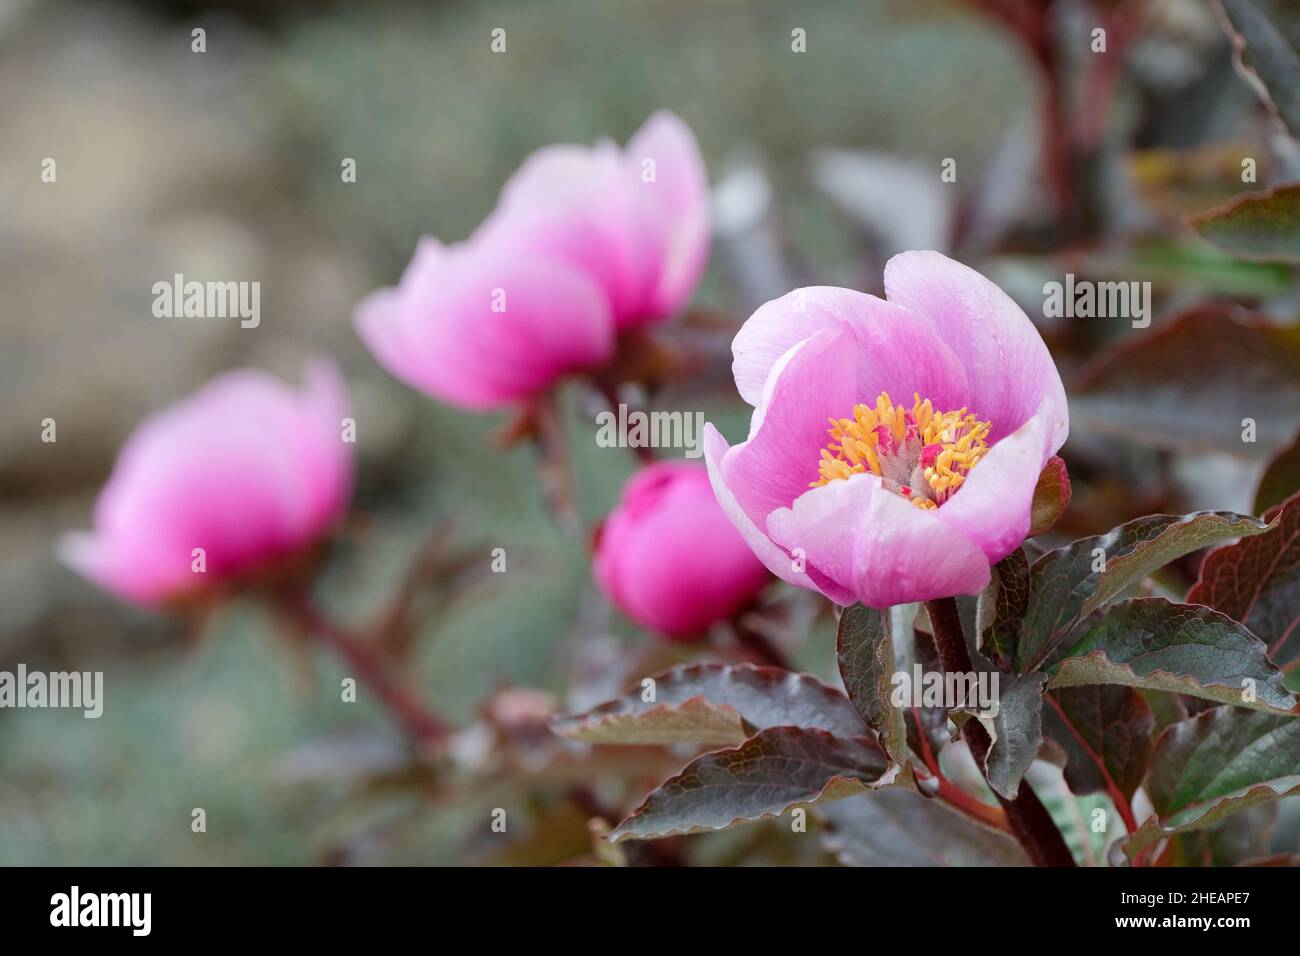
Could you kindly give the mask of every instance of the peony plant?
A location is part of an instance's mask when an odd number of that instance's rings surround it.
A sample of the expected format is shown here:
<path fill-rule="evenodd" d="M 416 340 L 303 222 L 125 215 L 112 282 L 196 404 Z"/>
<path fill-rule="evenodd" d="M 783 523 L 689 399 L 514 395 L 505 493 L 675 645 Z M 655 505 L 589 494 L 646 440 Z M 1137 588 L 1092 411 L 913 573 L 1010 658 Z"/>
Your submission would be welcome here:
<path fill-rule="evenodd" d="M 752 408 L 747 435 L 732 445 L 714 425 L 705 429 L 703 467 L 637 448 L 639 468 L 593 536 L 592 578 L 608 601 L 676 657 L 721 651 L 728 660 L 690 660 L 646 677 L 630 665 L 622 676 L 633 692 L 557 715 L 547 693 L 507 687 L 483 707 L 481 721 L 458 732 L 404 686 L 389 631 L 409 630 L 414 573 L 371 633 L 359 635 L 331 620 L 312 595 L 326 543 L 351 504 L 353 469 L 345 388 L 333 365 L 312 364 L 300 391 L 255 370 L 233 371 L 142 423 L 126 443 L 96 505 L 92 531 L 66 536 L 59 548 L 66 563 L 113 594 L 144 607 L 187 608 L 246 591 L 264 598 L 295 633 L 334 649 L 403 729 L 436 774 L 469 790 L 502 774 L 560 766 L 557 789 L 582 812 L 618 825 L 592 827 L 594 859 L 660 861 L 648 841 L 780 817 L 798 830 L 812 813 L 840 860 L 873 863 L 872 840 L 900 819 L 936 839 L 908 860 L 942 854 L 971 863 L 1163 865 L 1191 860 L 1223 819 L 1300 790 L 1300 732 L 1296 696 L 1300 490 L 1294 450 L 1263 475 L 1255 515 L 1223 511 L 1148 515 L 1070 542 L 1056 528 L 1072 497 L 1063 451 L 1071 423 L 1063 380 L 1038 330 L 1013 299 L 974 269 L 934 251 L 909 251 L 885 265 L 882 297 L 837 287 L 800 288 L 760 306 L 734 333 L 731 369 L 737 395 Z M 550 435 L 538 477 L 546 484 L 563 451 L 552 398 L 563 379 L 582 376 L 609 403 L 644 353 L 660 358 L 653 335 L 687 304 L 709 256 L 707 175 L 692 133 L 674 114 L 653 114 L 627 145 L 547 146 L 523 162 L 478 230 L 461 244 L 423 239 L 397 285 L 370 293 L 354 310 L 356 332 L 388 373 L 435 399 L 467 410 L 523 410 L 512 430 Z M 835 616 L 835 681 L 791 669 L 764 598 L 778 609 L 802 599 Z M 638 785 L 670 761 L 675 771 L 628 813 L 573 780 L 600 772 L 604 752 L 549 737 L 546 725 L 563 739 L 639 748 L 618 765 Z M 1185 594 L 1158 582 L 1162 569 L 1212 548 Z M 1062 805 L 1061 794 L 1095 801 L 1086 833 Z M 699 640 L 729 630 L 732 643 Z"/>
<path fill-rule="evenodd" d="M 822 820 L 831 846 L 848 862 L 874 862 L 868 847 L 902 815 L 948 841 L 931 852 L 966 853 L 974 861 L 1066 866 L 1095 859 L 1094 836 L 1113 864 L 1156 865 L 1185 861 L 1198 834 L 1245 807 L 1300 791 L 1300 719 L 1283 668 L 1296 663 L 1294 586 L 1300 491 L 1252 515 L 1215 511 L 1141 517 L 1102 534 L 1051 547 L 1038 544 L 1070 502 L 1070 481 L 1060 451 L 1070 427 L 1064 388 L 1048 351 L 1028 317 L 988 279 L 937 252 L 906 252 L 889 261 L 883 298 L 832 288 L 799 289 L 760 307 L 734 336 L 736 390 L 754 409 L 747 439 L 732 446 L 711 426 L 704 451 L 718 503 L 756 556 L 775 576 L 833 602 L 840 687 L 774 666 L 690 663 L 657 674 L 623 697 L 553 720 L 555 732 L 580 741 L 693 744 L 703 752 L 647 796 L 610 834 L 610 841 L 650 840 L 778 817 L 797 829 L 810 810 Z M 1169 563 L 1212 546 L 1197 583 L 1186 596 L 1154 593 L 1147 580 Z M 1053 764 L 1073 795 L 1098 801 L 1091 832 L 1080 832 L 1045 782 Z M 695 564 L 687 564 L 677 587 L 694 588 Z M 997 699 L 981 701 L 978 689 L 992 686 Z"/>

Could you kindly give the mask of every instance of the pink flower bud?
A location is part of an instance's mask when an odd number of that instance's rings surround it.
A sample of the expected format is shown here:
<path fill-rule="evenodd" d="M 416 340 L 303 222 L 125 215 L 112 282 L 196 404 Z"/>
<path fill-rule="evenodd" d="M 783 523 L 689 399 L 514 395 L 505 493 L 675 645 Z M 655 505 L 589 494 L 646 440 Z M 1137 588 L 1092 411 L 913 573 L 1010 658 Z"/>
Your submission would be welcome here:
<path fill-rule="evenodd" d="M 620 502 L 605 521 L 599 535 L 594 562 L 594 576 L 609 599 L 638 624 L 670 639 L 683 640 L 702 635 L 713 623 L 729 617 L 750 602 L 771 578 L 716 502 L 704 467 L 682 462 L 663 462 L 644 468 L 627 483 Z"/>

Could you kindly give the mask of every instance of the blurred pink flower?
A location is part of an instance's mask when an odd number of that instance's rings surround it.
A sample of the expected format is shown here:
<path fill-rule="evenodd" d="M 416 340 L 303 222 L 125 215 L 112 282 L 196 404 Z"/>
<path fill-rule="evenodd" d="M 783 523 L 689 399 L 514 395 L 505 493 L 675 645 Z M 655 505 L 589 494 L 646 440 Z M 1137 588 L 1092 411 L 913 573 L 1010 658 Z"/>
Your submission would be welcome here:
<path fill-rule="evenodd" d="M 1064 388 L 1048 350 L 1028 317 L 1006 294 L 974 270 L 934 252 L 907 252 L 894 257 L 884 270 L 887 300 L 829 286 L 801 289 L 759 307 L 733 340 L 733 370 L 739 393 L 755 407 L 748 439 L 731 448 L 711 424 L 705 431 L 705 458 L 718 501 L 765 565 L 782 579 L 820 592 L 842 606 L 859 601 L 875 608 L 981 591 L 989 579 L 991 565 L 1019 546 L 1029 529 L 1032 497 L 1041 468 L 1066 440 L 1069 422 Z"/>
<path fill-rule="evenodd" d="M 530 156 L 504 187 L 497 208 L 468 241 L 448 247 L 424 238 L 397 286 L 372 293 L 357 306 L 354 322 L 360 336 L 382 365 L 407 384 L 446 402 L 471 409 L 488 409 L 530 399 L 567 374 L 596 369 L 612 359 L 619 330 L 665 318 L 679 310 L 698 282 L 708 256 L 707 176 L 693 136 L 679 117 L 661 112 L 652 116 L 623 151 L 607 141 L 591 148 L 568 145 L 547 146 Z"/>
<path fill-rule="evenodd" d="M 263 371 L 247 369 L 227 372 L 191 396 L 145 419 L 128 439 L 95 506 L 93 532 L 65 535 L 59 544 L 60 556 L 69 566 L 116 595 L 139 604 L 156 605 L 263 568 L 308 547 L 346 510 L 352 490 L 352 454 L 342 435 L 348 400 L 343 383 L 332 363 L 310 364 L 302 391 L 296 391 Z M 204 571 L 195 573 L 196 549 L 201 549 Z"/>
<path fill-rule="evenodd" d="M 660 635 L 679 640 L 701 636 L 711 624 L 729 617 L 750 602 L 771 578 L 719 508 L 703 466 L 681 462 L 661 462 L 642 469 L 625 486 L 620 503 L 606 519 L 599 534 L 594 562 L 594 576 L 609 599 L 638 624 Z"/>
<path fill-rule="evenodd" d="M 374 291 L 358 304 L 354 318 L 356 330 L 382 366 L 406 384 L 450 404 L 472 409 L 489 409 L 527 399 L 546 390 L 562 375 L 600 366 L 614 355 L 615 331 L 607 303 L 599 287 L 583 273 L 560 262 L 511 252 L 478 238 L 447 248 L 427 236 L 420 244 L 398 287 Z"/>
<path fill-rule="evenodd" d="M 672 112 L 653 113 L 622 150 L 606 139 L 593 147 L 563 144 L 545 147 L 530 155 L 503 188 L 496 210 L 475 234 L 520 254 L 560 259 L 591 277 L 604 290 L 618 328 L 627 328 L 669 317 L 681 309 L 701 278 L 709 253 L 708 176 L 695 139 L 687 125 Z"/>

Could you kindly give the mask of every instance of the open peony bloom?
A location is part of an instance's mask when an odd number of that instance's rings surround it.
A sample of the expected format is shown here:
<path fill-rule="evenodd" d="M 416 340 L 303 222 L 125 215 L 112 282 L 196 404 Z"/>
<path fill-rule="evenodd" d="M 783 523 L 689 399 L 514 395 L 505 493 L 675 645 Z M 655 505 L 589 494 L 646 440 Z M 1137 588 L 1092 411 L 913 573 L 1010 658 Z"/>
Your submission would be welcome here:
<path fill-rule="evenodd" d="M 610 310 L 601 290 L 586 274 L 559 261 L 520 255 L 479 237 L 447 248 L 427 236 L 420 244 L 398 287 L 374 291 L 356 306 L 354 326 L 375 357 L 388 371 L 409 385 L 447 403 L 470 409 L 489 409 L 525 400 L 546 390 L 564 374 L 600 366 L 614 354 L 615 332 Z"/>
<path fill-rule="evenodd" d="M 330 363 L 310 366 L 301 392 L 258 370 L 228 371 L 191 396 L 147 418 L 136 429 L 119 454 L 112 475 L 97 499 L 93 532 L 66 535 L 59 545 L 64 562 L 111 592 L 136 603 L 154 605 L 257 570 L 309 546 L 345 511 L 353 482 L 350 444 L 342 440 L 347 396 L 337 371 Z"/>
<path fill-rule="evenodd" d="M 654 632 L 677 640 L 702 635 L 712 623 L 725 619 L 745 606 L 771 578 L 726 517 L 714 497 L 706 470 L 697 464 L 662 462 L 643 468 L 626 485 L 620 503 L 603 524 L 596 549 L 593 573 L 606 595 L 635 622 Z"/>
<path fill-rule="evenodd" d="M 523 256 L 560 260 L 590 277 L 603 290 L 619 329 L 656 321 L 678 312 L 694 289 L 707 262 L 709 237 L 707 173 L 695 139 L 686 124 L 673 113 L 662 111 L 653 114 L 622 150 L 607 140 L 592 147 L 553 144 L 532 154 L 504 186 L 496 210 L 474 236 Z"/>
<path fill-rule="evenodd" d="M 819 591 L 841 606 L 859 602 L 876 608 L 961 594 L 977 594 L 989 581 L 991 566 L 1021 544 L 1030 526 L 1032 498 L 1041 469 L 1067 438 L 1068 414 L 1063 386 L 1047 348 L 1027 316 L 1007 295 L 978 273 L 935 252 L 907 252 L 894 257 L 885 268 L 886 300 L 849 290 L 824 287 L 801 289 L 759 307 L 735 337 L 733 370 L 739 392 L 755 408 L 748 439 L 732 448 L 710 424 L 705 433 L 705 460 L 720 504 L 765 565 L 784 580 Z"/>

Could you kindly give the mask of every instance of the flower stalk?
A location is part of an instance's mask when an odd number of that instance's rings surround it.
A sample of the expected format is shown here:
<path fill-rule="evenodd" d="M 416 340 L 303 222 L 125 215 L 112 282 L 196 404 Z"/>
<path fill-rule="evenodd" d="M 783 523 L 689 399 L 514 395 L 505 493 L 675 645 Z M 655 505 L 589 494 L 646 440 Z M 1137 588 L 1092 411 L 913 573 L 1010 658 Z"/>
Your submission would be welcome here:
<path fill-rule="evenodd" d="M 1024 782 L 1016 799 L 1008 800 L 995 793 L 1006 814 L 1012 830 L 1035 865 L 1042 866 L 1075 866 L 1075 861 L 1058 828 L 1030 786 Z M 951 597 L 926 602 L 936 646 L 944 672 L 970 673 L 974 668 L 965 641 L 955 600 Z M 992 744 L 990 736 L 978 719 L 970 719 L 964 724 L 963 733 L 976 764 L 983 768 Z"/>
<path fill-rule="evenodd" d="M 438 746 L 444 744 L 453 730 L 452 726 L 409 692 L 392 674 L 383 660 L 362 641 L 328 617 L 301 591 L 279 596 L 278 606 L 295 626 L 299 634 L 328 648 L 339 656 L 374 694 L 393 719 L 416 744 Z"/>

